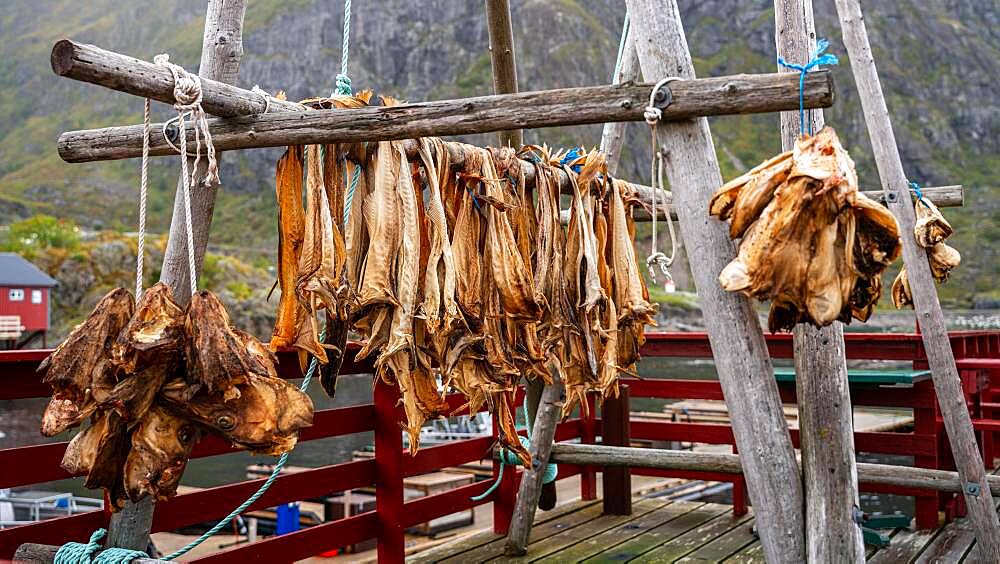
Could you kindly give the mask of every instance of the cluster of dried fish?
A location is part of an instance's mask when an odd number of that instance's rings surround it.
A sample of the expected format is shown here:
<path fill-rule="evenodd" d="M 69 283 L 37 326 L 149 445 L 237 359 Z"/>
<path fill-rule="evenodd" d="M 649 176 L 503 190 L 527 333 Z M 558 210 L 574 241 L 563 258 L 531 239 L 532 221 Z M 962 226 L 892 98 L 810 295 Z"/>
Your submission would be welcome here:
<path fill-rule="evenodd" d="M 50 437 L 89 420 L 90 424 L 70 441 L 61 465 L 69 472 L 87 475 L 85 485 L 90 488 L 105 487 L 116 510 L 127 499 L 137 501 L 148 495 L 160 500 L 174 495 L 192 449 L 206 430 L 219 435 L 237 447 L 276 455 L 293 447 L 299 429 L 312 423 L 312 401 L 295 387 L 276 376 L 274 356 L 255 338 L 232 327 L 223 305 L 213 293 L 202 291 L 194 295 L 186 311 L 175 302 L 169 286 L 158 284 L 145 291 L 137 304 L 127 290 L 118 288 L 105 295 L 92 312 L 38 368 L 46 373 L 42 380 L 53 387 L 53 395 L 43 416 L 41 434 Z"/>
<path fill-rule="evenodd" d="M 373 357 L 379 382 L 399 386 L 412 453 L 419 447 L 419 431 L 425 420 L 455 413 L 445 398 L 452 388 L 464 394 L 471 412 L 485 406 L 498 417 L 503 445 L 528 460 L 514 429 L 513 397 L 522 374 L 549 382 L 554 370 L 567 385 L 566 415 L 578 405 L 586 409 L 585 391 L 616 394 L 618 375 L 635 367 L 645 325 L 653 324 L 654 307 L 650 303 L 634 255 L 631 207 L 636 201 L 632 185 L 609 177 L 603 155 L 594 152 L 566 165 L 544 148 L 526 147 L 519 156 L 513 149 L 487 149 L 428 138 L 416 140 L 416 159 L 409 161 L 404 141 L 289 148 L 277 165 L 277 188 L 280 213 L 279 279 L 282 295 L 271 347 L 293 346 L 339 367 L 348 329 L 367 340 L 356 359 Z M 573 188 L 569 229 L 560 224 L 559 170 L 569 175 Z M 535 161 L 534 194 L 527 186 L 522 155 Z M 359 175 L 346 221 L 341 221 L 351 178 Z M 316 311 L 326 309 L 326 339 L 319 343 Z M 334 385 L 325 379 L 324 386 L 332 395 Z M 452 163 L 452 154 L 461 155 L 461 163 Z M 583 164 L 578 175 L 570 165 Z M 336 375 L 336 366 L 323 374 Z"/>
<path fill-rule="evenodd" d="M 724 289 L 743 293 L 760 300 L 772 300 L 768 326 L 771 331 L 788 330 L 801 321 L 824 327 L 836 320 L 847 322 L 854 318 L 865 322 L 874 310 L 882 291 L 881 276 L 885 268 L 897 258 L 901 250 L 898 225 L 890 212 L 858 191 L 854 163 L 841 145 L 833 129 L 826 127 L 813 136 L 798 139 L 793 150 L 780 154 L 721 187 L 711 199 L 709 214 L 730 222 L 730 238 L 742 238 L 737 257 L 720 273 L 719 280 Z"/>
<path fill-rule="evenodd" d="M 936 282 L 943 283 L 947 281 L 952 270 L 961 264 L 960 252 L 943 242 L 954 233 L 953 228 L 934 204 L 924 198 L 918 198 L 915 204 L 916 222 L 914 228 L 914 235 L 918 244 L 926 250 L 932 274 Z M 910 289 L 907 271 L 904 265 L 891 286 L 891 295 L 893 303 L 897 309 L 913 305 L 912 294 Z"/>

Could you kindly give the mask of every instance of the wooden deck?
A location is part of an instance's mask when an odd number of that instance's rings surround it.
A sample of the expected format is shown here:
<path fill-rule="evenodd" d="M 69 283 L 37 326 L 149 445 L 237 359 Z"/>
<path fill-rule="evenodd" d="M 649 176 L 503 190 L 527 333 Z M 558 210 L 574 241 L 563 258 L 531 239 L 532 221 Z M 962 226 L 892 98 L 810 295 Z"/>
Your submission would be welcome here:
<path fill-rule="evenodd" d="M 566 504 L 548 512 L 538 512 L 529 541 L 528 555 L 522 558 L 507 558 L 503 556 L 504 537 L 485 531 L 460 538 L 409 558 L 413 563 L 528 562 L 566 563 L 571 562 L 725 562 L 730 563 L 765 562 L 759 542 L 752 532 L 753 513 L 737 518 L 732 515 L 732 506 L 712 503 L 642 499 L 634 502 L 632 516 L 603 515 L 600 501 L 579 501 Z M 928 562 L 977 562 L 972 550 L 974 542 L 972 532 L 963 518 L 940 529 L 920 531 L 897 529 L 891 532 L 891 546 L 880 549 L 868 548 L 868 561 L 884 563 Z"/>

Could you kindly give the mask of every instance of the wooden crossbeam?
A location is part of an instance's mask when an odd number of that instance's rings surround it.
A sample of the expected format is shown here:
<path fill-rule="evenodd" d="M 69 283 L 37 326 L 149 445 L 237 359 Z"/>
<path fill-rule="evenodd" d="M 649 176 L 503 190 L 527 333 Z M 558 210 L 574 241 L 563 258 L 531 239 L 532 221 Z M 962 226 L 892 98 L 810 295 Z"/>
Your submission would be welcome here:
<path fill-rule="evenodd" d="M 625 466 L 640 468 L 686 471 L 702 471 L 739 474 L 743 473 L 740 454 L 729 454 L 613 446 L 558 443 L 553 446 L 550 462 L 580 465 L 607 466 Z M 858 477 L 862 483 L 912 488 L 920 488 L 951 493 L 961 493 L 963 484 L 957 472 L 883 464 L 857 463 Z M 1000 476 L 991 475 L 987 478 L 992 496 L 1000 497 Z"/>
<path fill-rule="evenodd" d="M 652 85 L 599 86 L 530 92 L 347 110 L 287 111 L 208 120 L 216 150 L 227 150 L 307 144 L 384 140 L 483 133 L 523 128 L 534 128 L 625 121 L 641 121 Z M 678 120 L 701 116 L 764 113 L 798 108 L 798 79 L 791 74 L 740 75 L 677 81 L 669 85 L 673 100 L 663 111 L 664 120 Z M 68 163 L 132 158 L 142 155 L 142 124 L 62 133 L 58 141 L 58 153 Z M 833 79 L 826 70 L 809 74 L 805 84 L 804 104 L 807 108 L 828 107 L 833 103 Z M 164 137 L 161 124 L 154 124 L 149 154 L 157 156 L 177 154 Z M 188 133 L 193 144 L 193 129 Z"/>

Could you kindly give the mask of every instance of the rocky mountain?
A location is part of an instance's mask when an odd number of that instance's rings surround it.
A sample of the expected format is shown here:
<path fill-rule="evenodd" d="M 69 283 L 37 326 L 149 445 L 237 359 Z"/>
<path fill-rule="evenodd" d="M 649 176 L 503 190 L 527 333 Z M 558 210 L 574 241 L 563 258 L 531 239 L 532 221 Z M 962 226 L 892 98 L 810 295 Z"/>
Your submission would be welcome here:
<path fill-rule="evenodd" d="M 66 165 L 57 156 L 54 142 L 60 131 L 140 122 L 142 103 L 136 98 L 53 76 L 47 58 L 54 41 L 67 36 L 148 60 L 162 51 L 191 71 L 197 67 L 205 3 L 197 0 L 154 0 L 133 3 L 108 0 L 6 0 L 0 28 L 0 225 L 40 212 L 70 218 L 88 229 L 134 230 L 138 161 Z M 910 178 L 927 185 L 961 183 L 967 186 L 966 207 L 944 211 L 959 231 L 955 241 L 966 260 L 941 294 L 953 305 L 1000 299 L 997 214 L 1000 191 L 993 172 L 1000 167 L 1000 110 L 991 80 L 1000 73 L 1000 4 L 978 0 L 870 0 L 865 2 L 866 18 L 904 163 Z M 484 94 L 491 92 L 487 33 L 481 2 L 453 0 L 354 2 L 349 71 L 356 88 L 369 87 L 415 101 Z M 287 91 L 291 100 L 329 93 L 339 68 L 342 36 L 342 3 L 316 0 L 254 0 L 247 9 L 240 86 Z M 615 60 L 624 11 L 623 3 L 615 0 L 512 0 L 521 90 L 607 83 Z M 773 7 L 769 0 L 678 0 L 699 76 L 775 70 Z M 248 258 L 273 257 L 277 226 L 272 184 L 276 149 L 225 154 L 222 172 L 224 186 L 216 212 L 212 244 Z M 817 29 L 843 61 L 834 70 L 838 97 L 826 120 L 836 127 L 858 165 L 863 186 L 877 187 L 878 179 L 833 5 L 830 0 L 816 0 Z M 780 150 L 776 115 L 713 118 L 712 128 L 724 175 L 729 178 Z M 150 221 L 154 232 L 166 230 L 177 171 L 176 158 L 160 158 L 153 165 Z M 648 182 L 649 140 L 644 124 L 632 125 L 620 174 Z M 598 144 L 600 126 L 528 131 L 525 140 L 558 146 Z M 493 136 L 477 136 L 472 142 L 491 143 Z M 169 116 L 170 109 L 160 105 L 157 117 Z"/>

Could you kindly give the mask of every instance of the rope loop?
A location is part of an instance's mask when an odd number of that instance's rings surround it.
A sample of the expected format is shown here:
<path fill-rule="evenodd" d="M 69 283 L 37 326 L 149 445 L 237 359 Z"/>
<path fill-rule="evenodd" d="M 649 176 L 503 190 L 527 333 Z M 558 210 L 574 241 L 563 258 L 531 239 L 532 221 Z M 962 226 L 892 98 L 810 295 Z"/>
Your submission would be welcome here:
<path fill-rule="evenodd" d="M 333 94 L 340 95 L 351 96 L 353 93 L 351 80 L 348 75 L 348 69 L 350 38 L 351 0 L 345 0 L 342 52 L 341 68 L 340 72 L 336 77 L 336 88 Z"/>
<path fill-rule="evenodd" d="M 920 185 L 912 181 L 908 181 L 909 186 L 913 191 L 916 197 L 917 201 L 926 207 L 930 207 L 925 197 L 922 193 Z"/>
<path fill-rule="evenodd" d="M 251 91 L 259 95 L 262 99 L 264 103 L 264 108 L 261 114 L 266 114 L 270 111 L 271 97 L 265 90 L 263 90 L 260 86 L 255 84 L 252 88 Z"/>
<path fill-rule="evenodd" d="M 68 542 L 59 548 L 54 558 L 54 564 L 126 564 L 137 558 L 147 558 L 148 554 L 142 551 L 111 547 L 102 551 L 102 546 L 99 541 L 106 536 L 106 529 L 100 528 L 93 533 L 87 543 Z"/>
<path fill-rule="evenodd" d="M 669 207 L 665 202 L 662 207 L 665 213 L 668 230 L 671 241 L 671 252 L 669 256 L 659 251 L 657 242 L 658 232 L 658 220 L 659 210 L 656 199 L 659 192 L 664 189 L 663 174 L 663 152 L 658 148 L 656 130 L 656 126 L 662 118 L 662 111 L 654 105 L 656 93 L 665 85 L 681 79 L 679 77 L 669 77 L 659 80 L 651 91 L 648 104 L 644 112 L 644 117 L 651 130 L 651 141 L 653 153 L 651 159 L 651 186 L 652 190 L 651 203 L 652 235 L 650 253 L 646 261 L 650 278 L 654 283 L 657 279 L 657 266 L 662 276 L 667 280 L 673 280 L 668 269 L 674 262 L 677 250 L 677 242 L 673 224 L 670 218 Z"/>
<path fill-rule="evenodd" d="M 336 77 L 336 87 L 335 94 L 349 96 L 353 94 L 351 78 L 345 74 L 340 73 Z"/>
<path fill-rule="evenodd" d="M 517 466 L 521 464 L 520 458 L 514 453 L 505 447 L 500 450 L 498 457 L 500 464 L 496 479 L 486 491 L 479 495 L 470 497 L 470 500 L 477 502 L 487 498 L 490 495 L 498 488 L 503 479 L 504 467 L 508 465 L 513 466 Z M 530 453 L 531 445 L 530 439 L 531 427 L 531 423 L 528 418 L 527 404 L 524 402 L 523 407 L 527 436 L 518 436 L 520 442 L 523 448 Z M 550 483 L 555 481 L 558 475 L 558 465 L 554 463 L 546 463 L 544 467 L 542 481 L 544 483 Z M 534 460 L 535 471 L 540 464 L 540 461 Z"/>
<path fill-rule="evenodd" d="M 804 105 L 804 82 L 806 74 L 812 69 L 824 65 L 837 65 L 839 61 L 838 57 L 833 54 L 825 52 L 829 46 L 829 41 L 825 39 L 819 39 L 816 44 L 816 48 L 812 57 L 806 64 L 802 65 L 787 62 L 780 56 L 777 61 L 780 66 L 800 71 L 799 84 L 799 102 L 800 134 L 806 131 Z M 814 133 L 811 120 L 808 126 L 808 133 L 810 136 Z"/>

